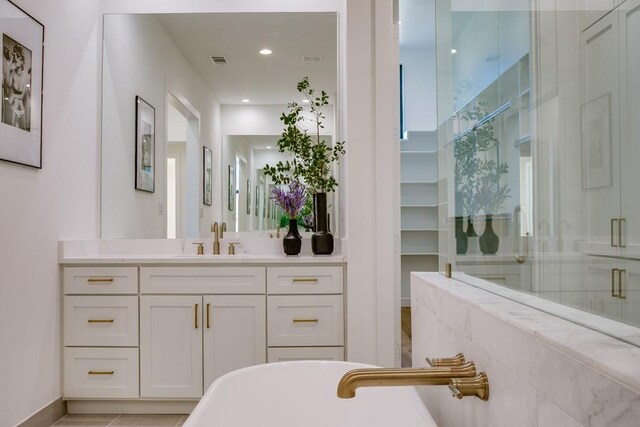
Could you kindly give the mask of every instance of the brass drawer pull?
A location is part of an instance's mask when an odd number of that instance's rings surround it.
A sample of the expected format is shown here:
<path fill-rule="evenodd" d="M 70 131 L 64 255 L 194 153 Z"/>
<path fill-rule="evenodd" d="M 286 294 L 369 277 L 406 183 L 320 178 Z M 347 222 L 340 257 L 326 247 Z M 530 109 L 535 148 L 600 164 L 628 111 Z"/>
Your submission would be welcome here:
<path fill-rule="evenodd" d="M 199 328 L 198 323 L 198 309 L 199 305 L 197 302 L 194 306 L 194 317 L 195 329 L 197 329 Z"/>
<path fill-rule="evenodd" d="M 206 308 L 206 326 L 209 330 L 210 326 L 210 303 L 207 303 Z"/>
<path fill-rule="evenodd" d="M 626 299 L 626 295 L 623 295 L 623 277 L 625 272 L 626 274 L 626 269 L 620 269 L 618 272 L 618 298 L 621 299 Z"/>
<path fill-rule="evenodd" d="M 89 318 L 88 323 L 113 323 L 114 321 L 114 319 L 90 319 Z"/>
<path fill-rule="evenodd" d="M 618 243 L 620 248 L 626 248 L 626 246 L 623 242 L 623 228 L 625 224 L 626 220 L 625 218 L 619 218 L 618 233 Z"/>
<path fill-rule="evenodd" d="M 619 270 L 618 268 L 613 268 L 611 271 L 611 296 L 614 297 L 618 298 L 619 297 L 617 293 L 616 295 L 615 288 L 615 277 Z"/>
<path fill-rule="evenodd" d="M 113 375 L 114 373 L 113 369 L 112 371 L 89 371 L 88 374 L 91 375 Z"/>
<path fill-rule="evenodd" d="M 317 283 L 319 279 L 315 278 L 293 278 L 292 281 L 294 283 Z"/>
<path fill-rule="evenodd" d="M 610 228 L 610 240 L 611 238 L 610 245 L 612 247 L 619 247 L 618 245 L 614 243 L 614 238 L 615 234 L 614 229 L 618 222 L 618 220 L 617 218 L 613 218 L 611 219 Z"/>
<path fill-rule="evenodd" d="M 114 279 L 112 278 L 91 278 L 87 279 L 87 281 L 88 284 L 110 284 L 114 282 Z"/>
<path fill-rule="evenodd" d="M 317 318 L 315 319 L 293 319 L 293 323 L 318 323 L 319 320 Z"/>

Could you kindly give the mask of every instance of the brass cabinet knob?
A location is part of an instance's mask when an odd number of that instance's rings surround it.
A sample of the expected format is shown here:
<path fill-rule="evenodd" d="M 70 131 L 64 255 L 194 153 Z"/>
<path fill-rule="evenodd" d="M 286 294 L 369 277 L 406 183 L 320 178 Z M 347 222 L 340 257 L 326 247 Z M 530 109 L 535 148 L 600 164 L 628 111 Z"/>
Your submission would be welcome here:
<path fill-rule="evenodd" d="M 195 242 L 192 244 L 197 245 L 198 245 L 197 250 L 197 255 L 204 255 L 204 243 L 202 242 Z"/>

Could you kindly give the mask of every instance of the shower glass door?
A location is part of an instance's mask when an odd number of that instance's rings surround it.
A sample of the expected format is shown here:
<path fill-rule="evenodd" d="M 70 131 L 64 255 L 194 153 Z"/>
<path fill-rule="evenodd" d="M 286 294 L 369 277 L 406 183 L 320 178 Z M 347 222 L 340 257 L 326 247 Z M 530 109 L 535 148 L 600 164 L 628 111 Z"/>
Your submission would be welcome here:
<path fill-rule="evenodd" d="M 444 0 L 436 2 L 437 52 L 440 270 L 450 263 L 456 279 L 524 302 L 521 291 L 541 298 L 529 300 L 532 305 L 623 340 L 640 346 L 640 167 L 640 21 L 640 0 L 598 2 L 598 8 L 588 8 L 585 2 L 547 2 L 524 0 L 488 2 L 462 2 Z M 557 309 L 559 304 L 576 310 Z"/>

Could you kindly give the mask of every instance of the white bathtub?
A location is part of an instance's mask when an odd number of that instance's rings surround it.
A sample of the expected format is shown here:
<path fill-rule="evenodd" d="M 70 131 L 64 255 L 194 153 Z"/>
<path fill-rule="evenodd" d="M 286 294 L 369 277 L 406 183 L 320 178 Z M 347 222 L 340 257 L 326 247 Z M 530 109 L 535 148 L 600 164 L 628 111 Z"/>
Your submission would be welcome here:
<path fill-rule="evenodd" d="M 437 426 L 413 387 L 401 387 L 359 388 L 354 399 L 339 399 L 336 394 L 338 382 L 344 373 L 353 369 L 373 367 L 369 365 L 346 362 L 318 361 L 299 361 L 258 365 L 231 372 L 216 380 L 210 387 L 185 423 L 183 427 L 333 427 L 374 426 L 385 427 L 399 426 L 406 427 L 418 427 Z"/>

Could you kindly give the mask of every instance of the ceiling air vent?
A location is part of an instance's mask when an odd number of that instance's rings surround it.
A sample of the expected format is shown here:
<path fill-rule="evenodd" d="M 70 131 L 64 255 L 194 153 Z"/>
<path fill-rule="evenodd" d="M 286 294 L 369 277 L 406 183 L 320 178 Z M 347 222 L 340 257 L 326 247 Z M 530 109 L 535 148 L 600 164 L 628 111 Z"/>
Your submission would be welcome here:
<path fill-rule="evenodd" d="M 214 64 L 219 65 L 224 65 L 228 64 L 228 63 L 227 59 L 223 56 L 212 56 L 211 58 Z"/>
<path fill-rule="evenodd" d="M 317 55 L 304 55 L 302 58 L 302 62 L 305 63 L 316 63 L 321 62 L 321 56 Z"/>

